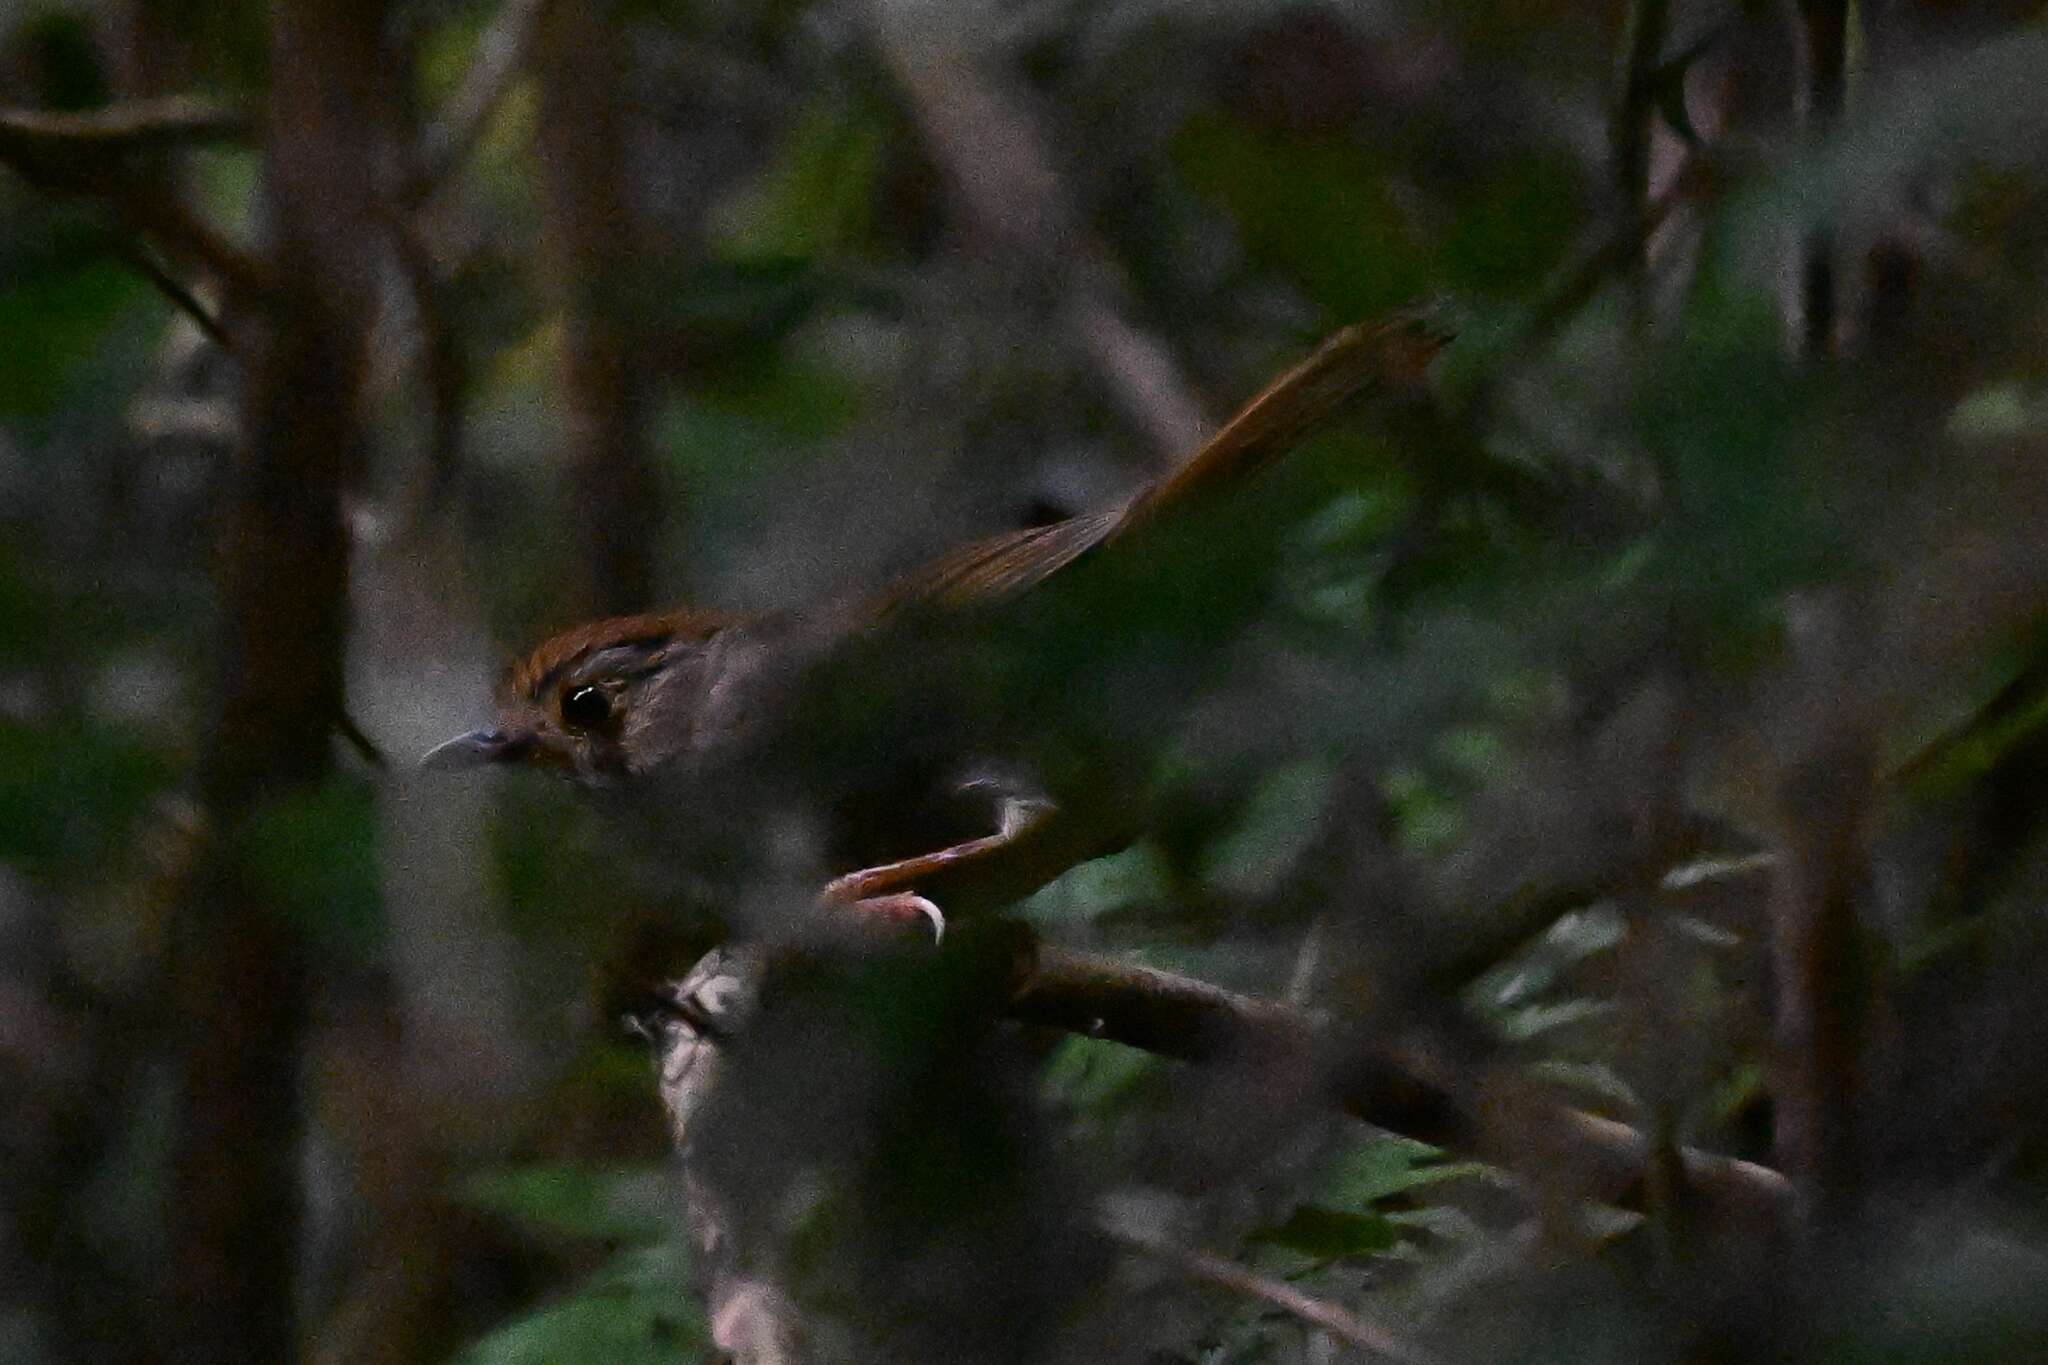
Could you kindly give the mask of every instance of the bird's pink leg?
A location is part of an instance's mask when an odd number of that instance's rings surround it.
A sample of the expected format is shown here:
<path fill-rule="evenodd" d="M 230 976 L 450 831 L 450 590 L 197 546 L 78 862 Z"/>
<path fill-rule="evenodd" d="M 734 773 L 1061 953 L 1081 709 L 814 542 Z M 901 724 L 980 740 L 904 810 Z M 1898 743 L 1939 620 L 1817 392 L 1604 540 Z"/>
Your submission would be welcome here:
<path fill-rule="evenodd" d="M 902 918 L 923 917 L 931 923 L 936 937 L 943 937 L 944 915 L 932 902 L 907 890 L 920 879 L 1007 848 L 1040 824 L 1053 808 L 1046 802 L 1029 800 L 1005 801 L 996 833 L 909 858 L 871 866 L 838 877 L 827 885 L 822 895 L 823 901 L 847 904 L 864 912 Z"/>

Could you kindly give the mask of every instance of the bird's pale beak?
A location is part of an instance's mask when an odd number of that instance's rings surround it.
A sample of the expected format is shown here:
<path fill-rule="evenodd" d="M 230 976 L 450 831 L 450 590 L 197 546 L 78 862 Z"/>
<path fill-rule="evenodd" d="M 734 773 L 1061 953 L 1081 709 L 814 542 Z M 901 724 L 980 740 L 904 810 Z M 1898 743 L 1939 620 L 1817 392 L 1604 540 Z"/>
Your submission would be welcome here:
<path fill-rule="evenodd" d="M 423 771 L 450 771 L 465 770 L 515 760 L 524 754 L 529 745 L 498 729 L 484 728 L 463 734 L 437 745 L 421 757 L 418 766 Z"/>

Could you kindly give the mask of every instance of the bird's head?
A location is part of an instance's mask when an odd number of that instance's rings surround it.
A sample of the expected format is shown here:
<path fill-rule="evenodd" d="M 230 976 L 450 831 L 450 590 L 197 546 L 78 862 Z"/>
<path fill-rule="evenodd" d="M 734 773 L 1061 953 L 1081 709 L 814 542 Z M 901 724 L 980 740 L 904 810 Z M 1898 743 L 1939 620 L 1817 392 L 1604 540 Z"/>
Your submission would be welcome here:
<path fill-rule="evenodd" d="M 585 786 L 606 786 L 644 776 L 697 746 L 712 690 L 715 644 L 726 621 L 700 612 L 605 618 L 557 634 L 508 666 L 499 686 L 494 723 L 439 744 L 421 759 L 422 767 L 434 770 L 464 769 L 495 764 L 519 764 L 549 770 Z"/>

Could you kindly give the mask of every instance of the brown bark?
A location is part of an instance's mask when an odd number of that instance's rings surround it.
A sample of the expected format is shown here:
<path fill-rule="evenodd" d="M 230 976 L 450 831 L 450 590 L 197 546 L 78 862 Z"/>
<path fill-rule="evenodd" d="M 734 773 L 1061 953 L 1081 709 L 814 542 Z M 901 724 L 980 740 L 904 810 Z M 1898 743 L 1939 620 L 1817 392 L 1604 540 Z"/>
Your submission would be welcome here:
<path fill-rule="evenodd" d="M 1874 982 L 1863 909 L 1870 897 L 1866 842 L 1874 763 L 1868 745 L 1847 734 L 1797 767 L 1785 785 L 1784 802 L 1790 837 L 1773 906 L 1773 952 L 1777 994 L 1776 1161 L 1797 1189 L 1806 1230 L 1821 1233 L 1846 1224 L 1856 1210 L 1866 1171 L 1866 1134 L 1863 1129 Z"/>
<path fill-rule="evenodd" d="M 1650 231 L 1645 225 L 1650 198 L 1652 149 L 1658 116 L 1653 83 L 1668 29 L 1668 0 L 1629 0 L 1619 75 L 1610 125 L 1611 158 L 1620 224 L 1635 246 L 1623 268 L 1624 282 L 1629 292 L 1633 323 L 1639 327 L 1648 319 L 1647 276 Z"/>
<path fill-rule="evenodd" d="M 569 614 L 612 614 L 646 609 L 655 602 L 656 550 L 662 519 L 662 489 L 645 433 L 650 394 L 645 345 L 630 314 L 638 241 L 626 165 L 628 134 L 622 100 L 628 56 L 613 3 L 558 5 L 544 22 L 536 51 L 541 100 L 537 141 L 551 244 L 563 314 L 567 438 L 563 503 L 577 558 L 574 584 L 563 605 Z"/>
<path fill-rule="evenodd" d="M 300 1224 L 298 1070 L 305 1023 L 306 972 L 297 936 L 237 863 L 240 841 L 268 805 L 329 775 L 331 730 L 342 709 L 347 553 L 339 494 L 363 454 L 357 406 L 373 280 L 376 82 L 381 79 L 381 5 L 350 0 L 302 0 L 274 11 L 265 174 L 277 287 L 262 316 L 247 319 L 252 345 L 245 408 L 246 443 L 223 524 L 216 718 L 200 774 L 201 795 L 221 836 L 216 858 L 181 926 L 173 988 L 179 1106 L 168 1196 L 163 1321 L 177 1325 L 166 1356 L 215 1363 L 289 1360 L 299 1345 L 292 1301 Z"/>
<path fill-rule="evenodd" d="M 1806 66 L 1806 118 L 1810 129 L 1825 135 L 1840 123 L 1847 83 L 1848 0 L 1802 0 L 1801 8 Z M 1834 349 L 1838 310 L 1834 235 L 1831 225 L 1823 221 L 1809 228 L 1799 263 L 1803 352 L 1811 359 L 1826 359 Z"/>
<path fill-rule="evenodd" d="M 1187 977 L 1080 953 L 1042 947 L 1008 1012 L 1020 1019 L 1116 1041 L 1169 1056 L 1200 1062 L 1257 1048 L 1295 1056 L 1319 1054 L 1328 1059 L 1329 1099 L 1337 1108 L 1373 1125 L 1451 1149 L 1483 1152 L 1491 1143 L 1475 1097 L 1427 1074 L 1427 1067 L 1351 1036 L 1312 1011 L 1242 995 Z M 1578 1183 L 1597 1198 L 1637 1200 L 1653 1151 L 1646 1135 L 1622 1123 L 1559 1106 L 1520 1112 L 1522 1150 L 1517 1154 L 1533 1168 L 1567 1162 Z M 1777 1172 L 1749 1163 L 1686 1148 L 1681 1156 L 1689 1186 L 1718 1211 L 1754 1228 L 1776 1229 L 1790 1210 L 1790 1189 Z"/>

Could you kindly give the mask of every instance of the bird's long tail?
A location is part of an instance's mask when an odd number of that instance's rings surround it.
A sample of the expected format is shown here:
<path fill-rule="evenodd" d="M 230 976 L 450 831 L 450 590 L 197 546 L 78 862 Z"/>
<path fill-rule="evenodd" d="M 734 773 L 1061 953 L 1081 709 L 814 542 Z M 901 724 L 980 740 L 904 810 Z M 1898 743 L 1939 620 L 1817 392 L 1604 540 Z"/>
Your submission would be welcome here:
<path fill-rule="evenodd" d="M 1173 472 L 1115 507 L 974 542 L 923 567 L 891 587 L 889 605 L 933 604 L 962 606 L 995 601 L 1024 590 L 1167 508 L 1247 478 L 1352 408 L 1381 396 L 1415 393 L 1449 335 L 1422 310 L 1409 310 L 1373 323 L 1353 325 L 1329 337 L 1308 357 L 1273 381 Z"/>

